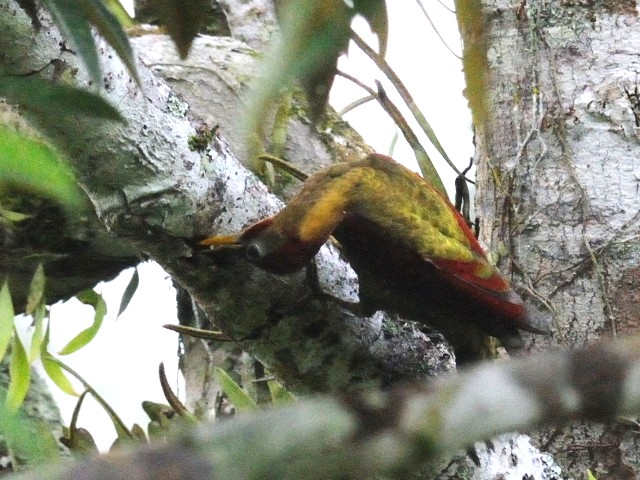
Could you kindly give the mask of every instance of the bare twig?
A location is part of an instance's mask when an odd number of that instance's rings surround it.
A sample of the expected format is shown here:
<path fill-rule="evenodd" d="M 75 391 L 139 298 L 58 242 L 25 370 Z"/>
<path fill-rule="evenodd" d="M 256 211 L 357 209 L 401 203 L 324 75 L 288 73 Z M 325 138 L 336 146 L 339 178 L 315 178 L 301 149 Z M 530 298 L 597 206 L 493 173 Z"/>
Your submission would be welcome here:
<path fill-rule="evenodd" d="M 423 4 L 420 0 L 416 0 L 425 17 L 442 43 L 454 56 L 460 60 L 462 60 L 462 57 L 452 50 L 453 49 L 449 46 L 440 33 L 434 23 L 430 17 Z M 449 9 L 445 6 L 451 13 L 456 13 Z"/>
<path fill-rule="evenodd" d="M 429 180 L 446 195 L 446 190 L 437 172 L 426 151 L 420 142 L 417 136 L 395 104 L 389 98 L 380 83 L 376 81 L 378 92 L 375 91 L 353 76 L 345 72 L 338 70 L 337 74 L 349 80 L 362 88 L 375 98 L 391 118 L 401 131 L 407 142 L 412 148 L 422 172 L 423 176 Z"/>
<path fill-rule="evenodd" d="M 449 158 L 430 125 L 416 104 L 412 96 L 404 84 L 395 72 L 384 59 L 378 54 L 356 33 L 352 30 L 351 37 L 356 44 L 380 69 L 394 86 L 418 123 L 433 145 L 450 167 L 459 175 L 460 171 Z"/>
<path fill-rule="evenodd" d="M 338 114 L 341 117 L 345 115 L 356 108 L 373 100 L 375 100 L 375 96 L 367 95 L 356 100 L 350 103 L 341 110 Z"/>

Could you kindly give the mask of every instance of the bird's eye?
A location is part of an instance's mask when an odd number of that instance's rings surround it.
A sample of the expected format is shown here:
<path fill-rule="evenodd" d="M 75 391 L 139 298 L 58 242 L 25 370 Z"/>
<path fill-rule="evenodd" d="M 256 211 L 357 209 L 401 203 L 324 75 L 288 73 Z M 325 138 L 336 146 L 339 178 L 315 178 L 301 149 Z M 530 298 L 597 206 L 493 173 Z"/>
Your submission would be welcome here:
<path fill-rule="evenodd" d="M 260 246 L 256 243 L 252 243 L 247 246 L 245 252 L 246 257 L 248 261 L 253 262 L 258 262 L 262 257 L 262 251 Z"/>

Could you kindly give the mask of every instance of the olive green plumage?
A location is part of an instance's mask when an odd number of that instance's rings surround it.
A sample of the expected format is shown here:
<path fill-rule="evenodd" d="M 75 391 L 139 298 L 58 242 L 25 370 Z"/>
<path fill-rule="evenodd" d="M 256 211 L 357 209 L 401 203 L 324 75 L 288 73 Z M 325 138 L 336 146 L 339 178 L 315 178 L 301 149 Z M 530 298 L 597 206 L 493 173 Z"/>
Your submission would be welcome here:
<path fill-rule="evenodd" d="M 472 232 L 450 202 L 430 184 L 414 173 L 384 155 L 373 154 L 360 161 L 333 165 L 309 177 L 300 192 L 280 212 L 249 227 L 238 236 L 212 237 L 201 243 L 205 245 L 240 244 L 249 261 L 266 270 L 278 274 L 294 272 L 306 266 L 331 234 L 337 239 L 359 278 L 361 310 L 368 314 L 380 309 L 422 323 L 439 331 L 452 343 L 460 360 L 472 360 L 482 355 L 485 333 L 497 337 L 508 347 L 517 347 L 522 343 L 518 329 L 539 333 L 549 333 L 547 320 L 530 313 L 504 277 L 490 264 Z"/>

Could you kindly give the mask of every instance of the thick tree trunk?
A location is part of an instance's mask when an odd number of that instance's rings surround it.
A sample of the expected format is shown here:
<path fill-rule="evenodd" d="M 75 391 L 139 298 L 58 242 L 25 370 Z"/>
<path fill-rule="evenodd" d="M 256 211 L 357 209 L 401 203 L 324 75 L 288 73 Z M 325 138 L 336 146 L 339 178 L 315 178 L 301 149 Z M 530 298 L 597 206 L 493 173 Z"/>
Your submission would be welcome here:
<path fill-rule="evenodd" d="M 523 296 L 554 317 L 554 335 L 547 343 L 560 348 L 571 348 L 602 337 L 637 334 L 640 318 L 637 303 L 640 280 L 640 220 L 638 140 L 637 51 L 640 46 L 640 30 L 635 3 L 553 3 L 534 1 L 515 3 L 485 0 L 482 4 L 487 51 L 486 89 L 488 109 L 485 121 L 476 124 L 478 176 L 477 208 L 482 220 L 482 238 L 495 248 L 504 271 L 510 271 Z M 555 454 L 572 476 L 580 479 L 589 467 L 599 480 L 635 478 L 640 472 L 637 437 L 632 428 L 619 425 L 595 426 L 580 424 L 572 428 L 547 430 L 537 436 L 542 447 Z M 536 337 L 536 347 L 547 347 Z"/>

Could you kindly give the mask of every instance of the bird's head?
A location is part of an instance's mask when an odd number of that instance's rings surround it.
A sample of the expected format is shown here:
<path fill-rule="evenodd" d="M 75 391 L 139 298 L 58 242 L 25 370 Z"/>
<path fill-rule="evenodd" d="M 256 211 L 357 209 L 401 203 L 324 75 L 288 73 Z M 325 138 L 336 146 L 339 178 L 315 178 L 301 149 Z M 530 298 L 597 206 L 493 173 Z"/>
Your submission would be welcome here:
<path fill-rule="evenodd" d="M 284 274 L 293 273 L 303 268 L 317 252 L 321 245 L 312 245 L 303 243 L 297 238 L 290 235 L 285 235 L 274 223 L 274 217 L 268 217 L 250 226 L 238 235 L 208 237 L 198 243 L 203 246 L 237 248 L 241 250 L 248 261 L 260 268 L 274 274 Z"/>

